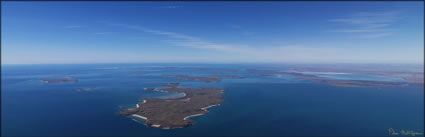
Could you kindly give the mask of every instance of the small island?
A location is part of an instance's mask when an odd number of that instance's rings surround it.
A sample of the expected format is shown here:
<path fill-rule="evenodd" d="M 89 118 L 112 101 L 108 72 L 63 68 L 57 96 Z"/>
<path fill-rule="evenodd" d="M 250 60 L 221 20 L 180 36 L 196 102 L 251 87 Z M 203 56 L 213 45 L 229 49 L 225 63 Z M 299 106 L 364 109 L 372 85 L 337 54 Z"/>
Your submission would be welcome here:
<path fill-rule="evenodd" d="M 187 127 L 192 125 L 196 123 L 188 118 L 201 115 L 208 113 L 207 109 L 213 106 L 216 106 L 223 102 L 221 95 L 224 91 L 224 89 L 218 88 L 211 88 L 205 87 L 197 89 L 193 88 L 178 88 L 179 83 L 168 83 L 164 88 L 156 89 L 163 92 L 167 92 L 182 93 L 186 95 L 184 97 L 169 99 L 152 98 L 148 98 L 140 99 L 144 102 L 136 104 L 136 108 L 127 109 L 120 112 L 120 115 L 127 116 L 132 116 L 144 119 L 145 123 L 148 127 L 154 127 L 166 129 L 179 128 Z"/>
<path fill-rule="evenodd" d="M 41 79 L 42 82 L 47 84 L 48 83 L 56 83 L 71 82 L 78 82 L 78 79 L 69 77 L 63 77 L 65 78 L 50 79 Z"/>

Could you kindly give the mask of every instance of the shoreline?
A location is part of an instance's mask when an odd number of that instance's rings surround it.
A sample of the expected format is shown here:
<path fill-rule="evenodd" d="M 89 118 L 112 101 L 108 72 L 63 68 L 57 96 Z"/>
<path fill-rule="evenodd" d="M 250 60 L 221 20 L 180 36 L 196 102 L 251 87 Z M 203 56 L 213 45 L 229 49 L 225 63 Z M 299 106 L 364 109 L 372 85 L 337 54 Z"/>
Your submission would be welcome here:
<path fill-rule="evenodd" d="M 136 117 L 141 118 L 147 121 L 148 119 L 145 117 L 140 115 L 134 114 L 130 115 Z"/>
<path fill-rule="evenodd" d="M 182 128 L 190 126 L 194 124 L 193 120 L 188 120 L 189 118 L 203 115 L 208 113 L 208 109 L 214 106 L 218 106 L 222 101 L 221 96 L 218 95 L 223 93 L 224 89 L 220 88 L 210 88 L 206 87 L 193 89 L 194 88 L 176 88 L 178 83 L 170 83 L 165 86 L 170 88 L 146 88 L 144 89 L 150 91 L 169 92 L 176 93 L 165 97 L 158 97 L 159 100 L 152 98 L 139 99 L 139 103 L 134 106 L 136 106 L 134 110 L 128 109 L 123 111 L 119 113 L 124 116 L 131 116 L 136 122 L 141 121 L 138 119 L 145 119 L 144 124 L 148 127 L 167 129 Z M 151 102 L 145 107 L 147 100 L 154 101 Z M 191 98 L 196 98 L 192 101 Z M 207 101 L 210 99 L 211 97 L 211 101 Z M 171 103 L 174 106 L 170 106 Z"/>
<path fill-rule="evenodd" d="M 169 91 L 162 90 L 158 88 L 154 88 L 154 91 L 164 92 L 167 93 Z"/>
<path fill-rule="evenodd" d="M 200 109 L 206 111 L 207 111 L 207 109 L 215 106 L 219 106 L 221 104 L 217 104 L 215 105 L 211 105 Z"/>
<path fill-rule="evenodd" d="M 200 114 L 195 114 L 184 117 L 183 120 L 187 120 L 189 118 L 199 116 L 206 114 L 207 113 L 198 113 Z M 221 104 L 215 104 L 217 105 L 212 105 L 205 107 L 201 108 L 201 110 L 203 110 L 205 112 L 210 112 L 206 109 L 216 106 L 219 106 Z"/>
<path fill-rule="evenodd" d="M 140 107 L 138 102 L 136 105 L 136 108 L 139 108 Z M 143 103 L 140 104 L 144 104 L 148 101 L 144 100 L 143 99 Z M 134 109 L 134 108 L 133 107 L 133 109 Z"/>
<path fill-rule="evenodd" d="M 201 113 L 199 114 L 195 114 L 184 117 L 183 120 L 187 120 L 189 118 L 199 116 L 204 114 L 205 113 Z"/>
<path fill-rule="evenodd" d="M 158 124 L 152 124 L 151 127 L 159 128 L 161 126 Z"/>

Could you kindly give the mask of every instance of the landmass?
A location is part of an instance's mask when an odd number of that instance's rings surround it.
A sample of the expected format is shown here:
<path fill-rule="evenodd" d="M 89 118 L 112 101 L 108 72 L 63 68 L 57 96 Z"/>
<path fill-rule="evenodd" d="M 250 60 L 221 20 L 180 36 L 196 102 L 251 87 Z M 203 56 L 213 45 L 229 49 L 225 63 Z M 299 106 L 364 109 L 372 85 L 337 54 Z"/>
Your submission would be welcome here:
<path fill-rule="evenodd" d="M 69 77 L 65 77 L 65 78 L 49 79 L 42 79 L 40 80 L 44 83 L 56 83 L 71 82 L 78 82 L 78 79 Z"/>
<path fill-rule="evenodd" d="M 361 65 L 351 65 L 345 64 L 347 65 L 331 65 L 333 66 L 325 65 L 315 65 L 313 66 L 309 65 L 297 66 L 293 68 L 293 70 L 303 72 L 309 71 L 320 72 L 326 72 L 347 73 L 351 73 L 371 75 L 376 75 L 394 77 L 401 78 L 405 80 L 408 84 L 412 85 L 416 85 L 423 86 L 424 84 L 424 66 L 422 65 L 411 65 L 407 64 L 399 65 L 392 65 L 386 64 L 388 65 L 379 64 L 371 65 L 373 64 Z"/>
<path fill-rule="evenodd" d="M 283 71 L 281 70 L 248 69 L 222 68 L 212 68 L 190 67 L 160 67 L 156 69 L 185 69 L 194 70 L 213 71 L 230 72 L 228 73 L 239 72 L 254 73 L 263 76 L 267 76 L 284 75 L 293 76 L 298 79 L 307 80 L 314 82 L 323 83 L 341 87 L 363 87 L 384 86 L 397 87 L 410 85 L 423 86 L 424 84 L 424 76 L 423 65 L 400 65 L 378 64 L 315 64 L 310 65 L 306 64 L 300 64 L 296 65 L 289 65 L 287 69 Z M 304 72 L 316 72 L 334 74 L 340 74 L 344 73 L 359 74 L 369 75 L 384 76 L 403 79 L 405 81 L 391 81 L 357 80 L 340 80 L 321 77 L 315 75 L 302 73 Z M 177 75 L 164 75 L 162 76 L 185 80 L 193 80 L 205 82 L 220 82 L 224 78 L 243 78 L 236 75 L 219 75 L 199 76 Z"/>
<path fill-rule="evenodd" d="M 241 76 L 235 75 L 230 75 L 226 74 L 228 75 L 217 75 L 201 76 L 196 76 L 180 75 L 162 75 L 165 77 L 170 77 L 178 79 L 187 80 L 195 80 L 205 82 L 220 82 L 222 78 L 242 78 Z"/>
<path fill-rule="evenodd" d="M 258 70 L 250 69 L 252 70 L 247 70 L 247 72 L 258 73 L 258 74 L 267 76 L 280 74 L 281 75 L 287 75 L 294 76 L 299 79 L 304 80 L 309 80 L 315 82 L 329 84 L 336 86 L 343 87 L 366 87 L 381 86 L 394 87 L 405 86 L 409 83 L 405 82 L 387 81 L 375 81 L 355 80 L 341 80 L 329 79 L 309 74 L 305 74 L 298 72 L 277 71 L 273 70 Z"/>
<path fill-rule="evenodd" d="M 218 88 L 213 88 L 205 87 L 197 89 L 193 88 L 178 88 L 179 83 L 168 83 L 164 88 L 156 89 L 165 92 L 182 93 L 186 95 L 184 97 L 169 99 L 151 98 L 147 98 L 141 99 L 144 103 L 138 103 L 136 108 L 128 109 L 121 111 L 120 114 L 124 116 L 132 116 L 144 119 L 145 123 L 148 127 L 154 127 L 166 129 L 179 128 L 187 127 L 195 124 L 196 123 L 188 118 L 201 115 L 208 113 L 207 108 L 218 105 L 223 102 L 221 95 L 224 91 L 224 89 Z"/>
<path fill-rule="evenodd" d="M 205 82 L 219 82 L 222 80 L 220 79 L 215 77 L 211 77 L 195 76 L 179 75 L 164 75 L 162 76 L 176 78 L 176 79 L 189 80 L 195 80 Z"/>
<path fill-rule="evenodd" d="M 373 81 L 355 80 L 333 80 L 322 78 L 316 79 L 312 78 L 314 79 L 309 79 L 315 82 L 330 84 L 340 87 L 370 87 L 377 86 L 394 87 L 405 86 L 408 84 L 405 82 L 398 82 L 380 81 Z"/>
<path fill-rule="evenodd" d="M 209 71 L 215 71 L 230 72 L 240 72 L 244 70 L 233 68 L 211 68 L 195 67 L 184 67 L 180 69 L 189 69 L 194 70 Z"/>
<path fill-rule="evenodd" d="M 231 72 L 240 72 L 241 70 L 242 69 L 230 68 L 217 68 L 201 67 L 165 67 L 155 66 L 151 66 L 149 67 L 138 67 L 138 69 L 153 70 L 174 70 L 179 69 L 188 70 L 192 70 L 209 71 L 214 71 Z"/>
<path fill-rule="evenodd" d="M 237 75 L 223 74 L 225 75 L 210 75 L 207 77 L 217 78 L 221 78 L 219 79 L 224 78 L 229 78 L 238 79 L 243 78 L 241 76 Z"/>

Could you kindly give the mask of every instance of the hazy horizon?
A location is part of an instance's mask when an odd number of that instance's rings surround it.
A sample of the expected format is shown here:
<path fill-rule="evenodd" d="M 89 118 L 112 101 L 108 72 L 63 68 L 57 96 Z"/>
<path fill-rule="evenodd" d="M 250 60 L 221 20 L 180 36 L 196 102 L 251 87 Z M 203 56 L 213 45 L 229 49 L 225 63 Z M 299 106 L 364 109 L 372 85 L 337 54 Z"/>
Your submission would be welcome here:
<path fill-rule="evenodd" d="M 135 63 L 223 63 L 320 64 L 342 63 L 367 64 L 424 64 L 424 27 L 423 2 L 264 2 L 113 2 L 2 2 L 2 64 L 66 64 Z"/>
<path fill-rule="evenodd" d="M 57 65 L 69 65 L 98 64 L 248 64 L 246 65 L 253 64 L 257 65 L 259 64 L 263 64 L 278 65 L 282 64 L 283 65 L 292 65 L 290 64 L 299 65 L 325 65 L 329 64 L 338 65 L 365 65 L 369 64 L 374 65 L 419 65 L 423 67 L 424 63 L 350 63 L 338 62 L 332 63 L 328 62 L 324 63 L 310 62 L 301 62 L 303 63 L 295 62 L 88 62 L 86 63 L 10 63 L 8 64 L 2 63 L 2 65 Z"/>

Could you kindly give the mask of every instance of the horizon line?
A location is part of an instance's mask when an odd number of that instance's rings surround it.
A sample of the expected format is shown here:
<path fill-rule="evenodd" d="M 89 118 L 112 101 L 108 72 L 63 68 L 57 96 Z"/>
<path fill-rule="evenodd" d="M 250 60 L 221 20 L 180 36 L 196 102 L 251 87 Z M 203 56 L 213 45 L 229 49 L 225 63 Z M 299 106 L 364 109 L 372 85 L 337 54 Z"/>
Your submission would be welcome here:
<path fill-rule="evenodd" d="M 91 63 L 5 63 L 1 63 L 1 65 L 80 65 L 99 64 L 312 64 L 310 65 L 317 64 L 319 65 L 324 64 L 371 64 L 390 65 L 425 65 L 425 63 L 371 63 L 373 62 L 368 63 L 350 62 L 300 62 L 230 62 L 181 62 L 113 62 L 103 63 L 97 62 L 93 62 Z"/>

